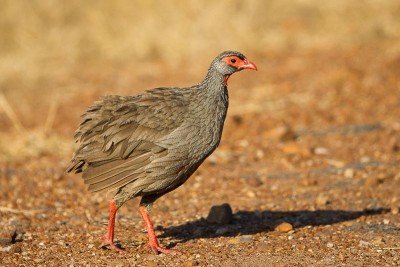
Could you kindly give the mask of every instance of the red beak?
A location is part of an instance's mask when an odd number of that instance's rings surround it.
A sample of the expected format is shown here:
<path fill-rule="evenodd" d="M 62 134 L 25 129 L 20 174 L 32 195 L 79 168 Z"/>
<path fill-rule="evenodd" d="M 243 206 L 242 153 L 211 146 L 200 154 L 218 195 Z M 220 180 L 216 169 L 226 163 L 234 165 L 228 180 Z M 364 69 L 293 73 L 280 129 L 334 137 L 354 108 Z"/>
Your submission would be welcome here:
<path fill-rule="evenodd" d="M 257 68 L 255 64 L 251 62 L 246 59 L 243 60 L 244 64 L 239 67 L 242 69 L 258 70 L 257 69 Z"/>

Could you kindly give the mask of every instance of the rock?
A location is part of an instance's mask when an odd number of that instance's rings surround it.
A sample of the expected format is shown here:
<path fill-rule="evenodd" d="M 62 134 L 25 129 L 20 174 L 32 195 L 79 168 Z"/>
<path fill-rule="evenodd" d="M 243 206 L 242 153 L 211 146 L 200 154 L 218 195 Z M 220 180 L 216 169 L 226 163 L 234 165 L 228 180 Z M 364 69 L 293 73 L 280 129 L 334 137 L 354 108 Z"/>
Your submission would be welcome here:
<path fill-rule="evenodd" d="M 152 255 L 147 256 L 147 260 L 150 261 L 154 261 L 158 258 L 156 256 L 152 254 Z"/>
<path fill-rule="evenodd" d="M 291 141 L 289 140 L 294 140 L 298 137 L 297 136 L 293 130 L 288 125 L 284 124 L 282 125 L 280 125 L 267 132 L 263 134 L 263 137 L 267 139 L 274 140 L 282 142 Z"/>
<path fill-rule="evenodd" d="M 229 204 L 225 203 L 224 204 L 217 206 L 212 206 L 209 213 L 207 217 L 207 221 L 210 223 L 221 224 L 229 224 L 232 220 L 233 216 L 232 214 L 232 210 Z"/>
<path fill-rule="evenodd" d="M 238 237 L 234 237 L 236 238 L 233 238 L 227 241 L 227 244 L 230 245 L 235 245 L 240 243 L 240 239 Z"/>
<path fill-rule="evenodd" d="M 346 168 L 344 171 L 344 177 L 349 179 L 353 178 L 355 173 L 354 169 L 350 168 Z"/>
<path fill-rule="evenodd" d="M 111 263 L 110 265 L 117 267 L 121 267 L 124 266 L 124 261 L 120 259 L 114 259 Z"/>
<path fill-rule="evenodd" d="M 395 206 L 391 207 L 391 208 L 390 212 L 395 215 L 397 215 L 399 212 L 399 207 Z"/>
<path fill-rule="evenodd" d="M 359 242 L 359 246 L 368 247 L 370 244 L 371 246 L 371 243 L 367 241 L 361 240 Z"/>
<path fill-rule="evenodd" d="M 389 151 L 398 152 L 400 151 L 400 142 L 395 138 L 391 138 L 386 144 L 387 148 Z"/>
<path fill-rule="evenodd" d="M 186 261 L 188 262 L 184 262 L 183 265 L 185 267 L 190 267 L 194 266 L 194 263 L 191 261 Z"/>
<path fill-rule="evenodd" d="M 309 148 L 306 147 L 296 142 L 291 141 L 283 144 L 280 147 L 282 151 L 286 154 L 291 155 L 298 155 L 306 157 L 310 156 L 311 153 L 310 152 Z"/>
<path fill-rule="evenodd" d="M 246 194 L 249 198 L 255 198 L 256 196 L 256 194 L 252 191 L 247 191 Z"/>
<path fill-rule="evenodd" d="M 22 240 L 22 234 L 17 232 L 17 229 L 13 229 L 13 230 L 0 233 L 0 245 L 9 245 Z"/>
<path fill-rule="evenodd" d="M 240 115 L 233 115 L 232 118 L 235 124 L 239 125 L 242 124 L 243 120 L 243 117 Z"/>
<path fill-rule="evenodd" d="M 37 258 L 33 260 L 34 262 L 40 264 L 45 262 L 45 260 L 40 258 Z"/>
<path fill-rule="evenodd" d="M 264 183 L 257 177 L 252 177 L 246 180 L 248 185 L 252 186 L 253 187 L 258 187 L 262 185 Z"/>
<path fill-rule="evenodd" d="M 329 243 L 328 242 L 326 246 L 329 248 L 333 248 L 334 246 L 334 244 L 330 242 Z"/>
<path fill-rule="evenodd" d="M 12 244 L 12 238 L 10 237 L 6 237 L 4 238 L 0 238 L 0 246 L 4 246 L 7 245 Z"/>
<path fill-rule="evenodd" d="M 330 203 L 328 196 L 324 194 L 319 194 L 316 199 L 316 204 L 320 206 L 324 206 Z"/>
<path fill-rule="evenodd" d="M 261 149 L 257 149 L 255 155 L 256 153 L 256 158 L 258 159 L 262 159 L 264 157 L 264 153 Z"/>
<path fill-rule="evenodd" d="M 239 241 L 242 243 L 249 243 L 253 242 L 253 239 L 251 235 L 244 235 L 240 237 Z"/>
<path fill-rule="evenodd" d="M 293 230 L 293 226 L 289 223 L 285 222 L 283 222 L 281 223 L 275 227 L 275 231 L 282 232 L 280 233 L 285 233 L 289 232 Z"/>
<path fill-rule="evenodd" d="M 366 185 L 371 186 L 377 186 L 381 184 L 382 182 L 382 180 L 376 177 L 368 177 L 366 180 Z"/>
<path fill-rule="evenodd" d="M 345 162 L 337 160 L 330 159 L 326 161 L 328 162 L 327 163 L 332 166 L 338 168 L 343 168 L 346 164 Z"/>
<path fill-rule="evenodd" d="M 1 248 L 1 250 L 0 251 L 5 252 L 10 252 L 12 250 L 12 246 L 8 246 Z"/>
<path fill-rule="evenodd" d="M 329 150 L 327 148 L 323 147 L 315 147 L 313 151 L 315 155 L 329 155 Z"/>
<path fill-rule="evenodd" d="M 383 240 L 382 236 L 378 236 L 374 238 L 372 242 L 373 245 L 380 245 L 384 244 L 384 240 Z"/>
<path fill-rule="evenodd" d="M 363 156 L 362 158 L 361 156 L 360 162 L 363 163 L 367 163 L 371 161 L 371 158 L 367 156 Z"/>
<path fill-rule="evenodd" d="M 12 253 L 21 253 L 22 251 L 22 250 L 21 246 L 17 245 L 14 245 L 11 250 Z"/>

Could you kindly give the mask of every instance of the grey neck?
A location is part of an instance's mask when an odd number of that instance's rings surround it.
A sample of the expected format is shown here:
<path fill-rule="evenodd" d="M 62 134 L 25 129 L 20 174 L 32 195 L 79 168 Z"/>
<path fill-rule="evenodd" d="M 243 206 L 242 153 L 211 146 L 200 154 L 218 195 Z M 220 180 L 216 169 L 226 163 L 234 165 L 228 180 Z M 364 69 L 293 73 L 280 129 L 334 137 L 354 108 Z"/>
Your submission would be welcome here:
<path fill-rule="evenodd" d="M 204 79 L 201 83 L 202 87 L 206 88 L 210 90 L 218 90 L 218 91 L 225 87 L 224 82 L 224 80 L 225 76 L 219 72 L 214 68 L 211 66 L 208 70 L 208 71 Z"/>

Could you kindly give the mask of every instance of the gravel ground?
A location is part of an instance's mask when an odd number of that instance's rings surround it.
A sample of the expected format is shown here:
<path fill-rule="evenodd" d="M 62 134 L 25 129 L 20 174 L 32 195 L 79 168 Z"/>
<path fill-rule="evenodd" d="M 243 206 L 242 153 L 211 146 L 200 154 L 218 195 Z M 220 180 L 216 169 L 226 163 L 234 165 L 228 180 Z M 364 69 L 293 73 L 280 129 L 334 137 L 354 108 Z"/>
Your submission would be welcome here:
<path fill-rule="evenodd" d="M 182 255 L 154 255 L 145 247 L 146 235 L 138 210 L 138 199 L 132 200 L 119 210 L 116 226 L 116 241 L 128 252 L 124 254 L 105 248 L 99 248 L 99 237 L 105 233 L 108 213 L 108 196 L 88 193 L 79 177 L 63 173 L 71 155 L 56 156 L 44 154 L 31 159 L 10 161 L 0 165 L 0 266 L 400 266 L 400 174 L 398 166 L 400 158 L 400 56 L 381 44 L 340 50 L 311 50 L 307 52 L 278 55 L 261 53 L 251 58 L 258 64 L 260 71 L 255 74 L 241 74 L 231 80 L 231 105 L 221 146 L 199 169 L 186 184 L 157 201 L 151 214 L 160 242 L 165 246 L 182 250 Z M 231 218 L 221 224 L 208 222 L 207 217 L 212 206 L 228 203 L 233 213 Z M 71 130 L 77 125 L 66 120 Z"/>

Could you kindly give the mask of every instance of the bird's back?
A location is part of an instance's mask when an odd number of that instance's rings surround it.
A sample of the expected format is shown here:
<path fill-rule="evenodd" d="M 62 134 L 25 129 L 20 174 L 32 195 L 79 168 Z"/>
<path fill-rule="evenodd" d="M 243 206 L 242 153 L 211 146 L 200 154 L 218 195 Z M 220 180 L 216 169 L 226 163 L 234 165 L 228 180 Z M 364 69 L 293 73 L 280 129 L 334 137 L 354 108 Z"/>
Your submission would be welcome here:
<path fill-rule="evenodd" d="M 125 194 L 132 194 L 128 198 L 133 196 L 160 193 L 172 190 L 184 182 L 197 168 L 201 163 L 218 145 L 227 108 L 227 94 L 226 89 L 216 98 L 208 98 L 204 89 L 197 86 L 185 89 L 171 88 L 160 88 L 151 90 L 137 96 L 107 96 L 90 107 L 83 116 L 83 121 L 76 133 L 75 138 L 80 145 L 74 155 L 68 171 L 83 172 L 83 178 L 91 191 L 111 190 L 125 188 Z M 220 97 L 226 100 L 221 102 Z"/>

